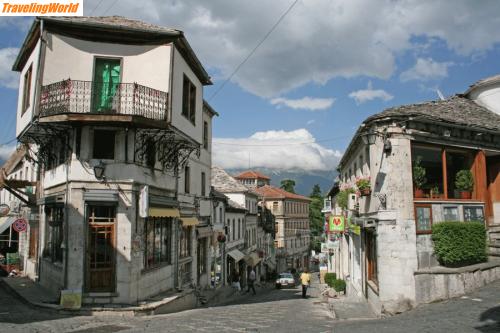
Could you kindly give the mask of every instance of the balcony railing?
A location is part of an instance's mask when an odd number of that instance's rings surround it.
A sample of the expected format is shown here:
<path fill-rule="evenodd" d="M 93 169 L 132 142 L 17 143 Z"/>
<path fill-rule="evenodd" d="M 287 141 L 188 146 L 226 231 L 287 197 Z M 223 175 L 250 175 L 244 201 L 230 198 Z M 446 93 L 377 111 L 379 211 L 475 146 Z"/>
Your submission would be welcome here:
<path fill-rule="evenodd" d="M 69 79 L 47 85 L 41 87 L 40 108 L 40 117 L 64 114 L 80 114 L 119 115 L 128 115 L 141 116 L 149 119 L 158 120 L 166 120 L 167 110 L 168 93 L 134 83 L 120 83 L 116 84 L 103 82 L 72 80 Z"/>

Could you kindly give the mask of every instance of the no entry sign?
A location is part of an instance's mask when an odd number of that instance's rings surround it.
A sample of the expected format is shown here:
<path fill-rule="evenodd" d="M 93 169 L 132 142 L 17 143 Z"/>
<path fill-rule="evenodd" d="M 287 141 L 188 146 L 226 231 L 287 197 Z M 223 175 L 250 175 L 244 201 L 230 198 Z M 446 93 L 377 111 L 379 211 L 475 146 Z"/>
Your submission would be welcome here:
<path fill-rule="evenodd" d="M 15 220 L 13 224 L 12 225 L 14 230 L 18 232 L 18 233 L 26 231 L 27 227 L 27 223 L 25 219 L 21 218 Z"/>

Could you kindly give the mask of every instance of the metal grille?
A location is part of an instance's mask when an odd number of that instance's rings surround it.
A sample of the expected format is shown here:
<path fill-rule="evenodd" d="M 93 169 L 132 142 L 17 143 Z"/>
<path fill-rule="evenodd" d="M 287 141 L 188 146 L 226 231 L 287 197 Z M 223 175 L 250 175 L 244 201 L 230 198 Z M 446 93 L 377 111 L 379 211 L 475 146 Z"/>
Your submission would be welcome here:
<path fill-rule="evenodd" d="M 106 101 L 103 106 L 101 93 L 104 85 L 113 83 L 108 83 L 89 81 L 71 80 L 66 80 L 42 86 L 40 102 L 40 113 L 41 117 L 61 114 L 74 113 L 111 114 L 141 116 L 149 119 L 158 120 L 166 120 L 167 112 L 168 93 L 134 83 L 121 83 L 117 84 L 112 94 L 106 95 Z"/>

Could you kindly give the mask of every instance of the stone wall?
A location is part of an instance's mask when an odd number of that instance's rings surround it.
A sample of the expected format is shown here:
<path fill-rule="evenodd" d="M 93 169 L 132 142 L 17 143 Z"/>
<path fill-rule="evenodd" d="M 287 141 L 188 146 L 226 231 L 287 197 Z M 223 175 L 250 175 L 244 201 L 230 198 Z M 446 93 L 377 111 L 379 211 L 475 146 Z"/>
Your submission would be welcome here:
<path fill-rule="evenodd" d="M 496 260 L 491 262 L 464 267 L 458 268 L 451 268 L 437 267 L 430 269 L 415 271 L 415 282 L 416 300 L 417 304 L 429 303 L 461 296 L 496 280 L 500 279 L 500 261 Z"/>

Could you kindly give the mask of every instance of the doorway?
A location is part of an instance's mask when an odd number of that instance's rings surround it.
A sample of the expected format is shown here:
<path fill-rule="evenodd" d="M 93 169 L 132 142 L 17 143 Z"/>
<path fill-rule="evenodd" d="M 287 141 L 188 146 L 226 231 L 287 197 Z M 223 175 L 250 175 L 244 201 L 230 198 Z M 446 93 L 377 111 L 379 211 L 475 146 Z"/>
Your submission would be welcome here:
<path fill-rule="evenodd" d="M 116 260 L 115 243 L 116 206 L 104 206 L 90 205 L 87 207 L 88 225 L 87 245 L 86 276 L 86 290 L 89 292 L 115 292 L 115 287 L 116 276 L 115 267 Z"/>

